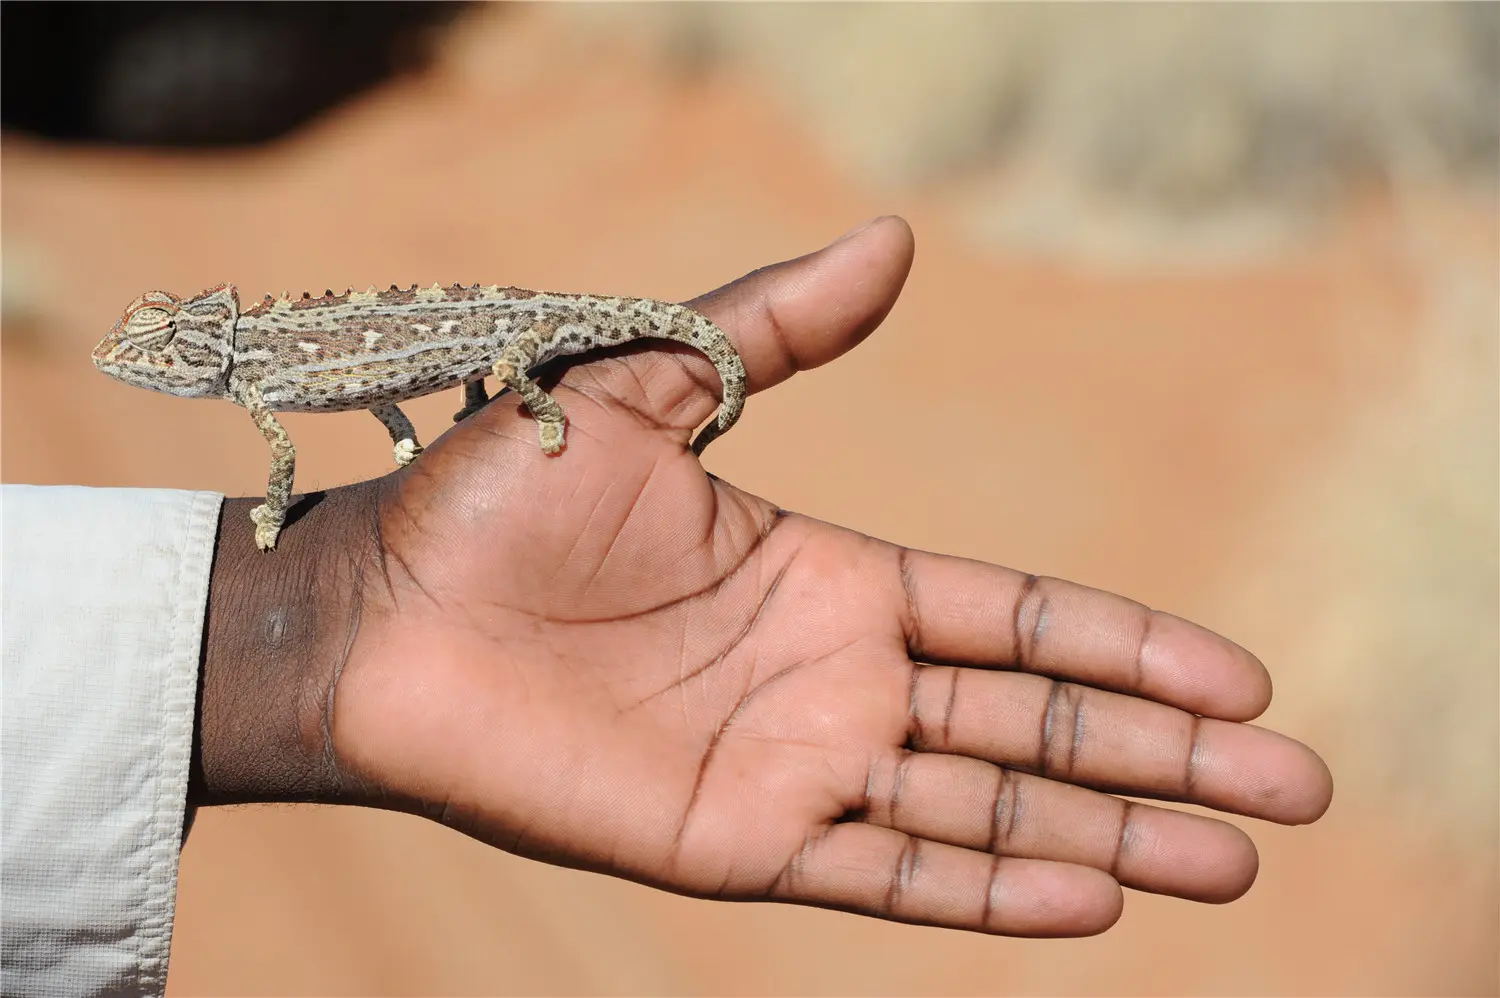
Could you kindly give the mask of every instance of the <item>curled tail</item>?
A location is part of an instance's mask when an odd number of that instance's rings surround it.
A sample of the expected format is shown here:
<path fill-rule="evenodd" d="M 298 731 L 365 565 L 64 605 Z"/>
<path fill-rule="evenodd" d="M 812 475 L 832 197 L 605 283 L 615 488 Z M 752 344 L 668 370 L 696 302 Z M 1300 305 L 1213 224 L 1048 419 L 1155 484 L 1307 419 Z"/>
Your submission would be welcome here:
<path fill-rule="evenodd" d="M 676 306 L 671 320 L 661 333 L 664 337 L 690 346 L 705 354 L 716 367 L 722 383 L 721 403 L 715 420 L 704 427 L 692 443 L 693 454 L 701 454 L 708 444 L 732 427 L 742 413 L 747 387 L 746 372 L 742 361 L 732 342 L 720 328 L 701 314 L 685 306 Z"/>

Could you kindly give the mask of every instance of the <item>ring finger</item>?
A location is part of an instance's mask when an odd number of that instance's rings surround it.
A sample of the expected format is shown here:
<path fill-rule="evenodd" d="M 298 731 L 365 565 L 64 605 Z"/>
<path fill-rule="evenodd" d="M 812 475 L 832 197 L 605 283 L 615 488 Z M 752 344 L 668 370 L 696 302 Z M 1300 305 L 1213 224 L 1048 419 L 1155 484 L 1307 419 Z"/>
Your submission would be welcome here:
<path fill-rule="evenodd" d="M 1125 887 L 1217 904 L 1238 898 L 1253 884 L 1258 868 L 1258 855 L 1248 835 L 1226 822 L 1139 803 L 997 766 L 977 759 L 920 752 L 905 752 L 887 757 L 874 767 L 868 779 L 864 820 L 918 837 L 1004 856 L 1074 863 L 1108 872 Z"/>

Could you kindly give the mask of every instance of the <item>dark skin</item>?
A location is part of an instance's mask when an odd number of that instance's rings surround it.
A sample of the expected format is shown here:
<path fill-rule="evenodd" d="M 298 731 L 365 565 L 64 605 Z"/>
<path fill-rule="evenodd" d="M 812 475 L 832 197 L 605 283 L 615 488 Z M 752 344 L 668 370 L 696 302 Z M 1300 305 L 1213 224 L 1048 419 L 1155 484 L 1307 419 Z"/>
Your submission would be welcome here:
<path fill-rule="evenodd" d="M 898 920 L 1012 935 L 1086 935 L 1107 929 L 1122 913 L 1122 886 L 1207 902 L 1232 901 L 1251 886 L 1259 863 L 1250 837 L 1228 823 L 1114 795 L 1186 802 L 1290 825 L 1314 821 L 1333 792 L 1328 768 L 1307 746 L 1248 723 L 1270 703 L 1270 677 L 1252 654 L 1198 626 L 1111 594 L 968 560 L 910 550 L 795 514 L 707 475 L 686 445 L 717 405 L 714 368 L 694 352 L 654 342 L 570 366 L 551 389 L 570 416 L 565 452 L 545 457 L 527 412 L 508 394 L 442 436 L 409 469 L 302 501 L 273 555 L 255 551 L 244 499 L 225 502 L 211 588 L 192 804 L 304 799 L 414 810 L 516 854 L 621 876 L 692 896 L 808 903 Z M 883 218 L 814 255 L 763 269 L 690 303 L 722 326 L 740 349 L 755 392 L 839 357 L 873 331 L 894 304 L 913 260 L 912 233 L 901 219 Z"/>

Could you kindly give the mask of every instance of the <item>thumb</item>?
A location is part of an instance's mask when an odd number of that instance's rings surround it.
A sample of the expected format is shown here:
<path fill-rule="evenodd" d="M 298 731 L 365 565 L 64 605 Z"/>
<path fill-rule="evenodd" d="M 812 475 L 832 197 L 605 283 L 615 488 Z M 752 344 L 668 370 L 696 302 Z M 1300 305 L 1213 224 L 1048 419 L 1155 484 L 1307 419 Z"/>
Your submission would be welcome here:
<path fill-rule="evenodd" d="M 719 325 L 736 345 L 746 369 L 751 392 L 760 392 L 790 378 L 794 373 L 826 364 L 856 346 L 880 324 L 896 302 L 912 264 L 915 238 L 908 224 L 899 216 L 883 216 L 855 229 L 827 247 L 793 260 L 764 267 L 687 303 Z M 717 380 L 705 360 L 702 384 L 717 387 Z M 713 398 L 704 401 L 712 409 Z"/>
<path fill-rule="evenodd" d="M 890 311 L 901 291 L 913 259 L 914 241 L 910 227 L 898 216 L 884 216 L 871 221 L 814 253 L 762 268 L 685 304 L 717 323 L 735 345 L 745 368 L 751 394 L 783 382 L 799 371 L 820 366 L 847 352 L 872 332 Z M 590 381 L 607 398 L 629 401 L 629 406 L 656 426 L 671 427 L 684 438 L 717 408 L 722 387 L 713 365 L 703 354 L 679 343 L 655 341 L 629 344 L 612 363 L 591 364 L 574 376 L 573 387 L 590 394 Z"/>

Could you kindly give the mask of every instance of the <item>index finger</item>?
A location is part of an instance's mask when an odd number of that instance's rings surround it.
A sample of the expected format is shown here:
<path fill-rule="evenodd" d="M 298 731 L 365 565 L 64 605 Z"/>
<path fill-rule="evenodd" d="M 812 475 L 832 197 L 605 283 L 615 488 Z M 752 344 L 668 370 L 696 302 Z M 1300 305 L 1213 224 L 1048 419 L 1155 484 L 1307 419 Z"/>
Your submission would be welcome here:
<path fill-rule="evenodd" d="M 1271 680 L 1263 664 L 1250 652 L 1199 625 L 1117 595 L 1056 579 L 1035 576 L 972 560 L 899 549 L 899 577 L 906 606 L 905 625 L 909 656 L 930 663 L 1021 670 L 1148 698 L 1204 716 L 1239 722 L 1257 717 L 1271 702 Z"/>

